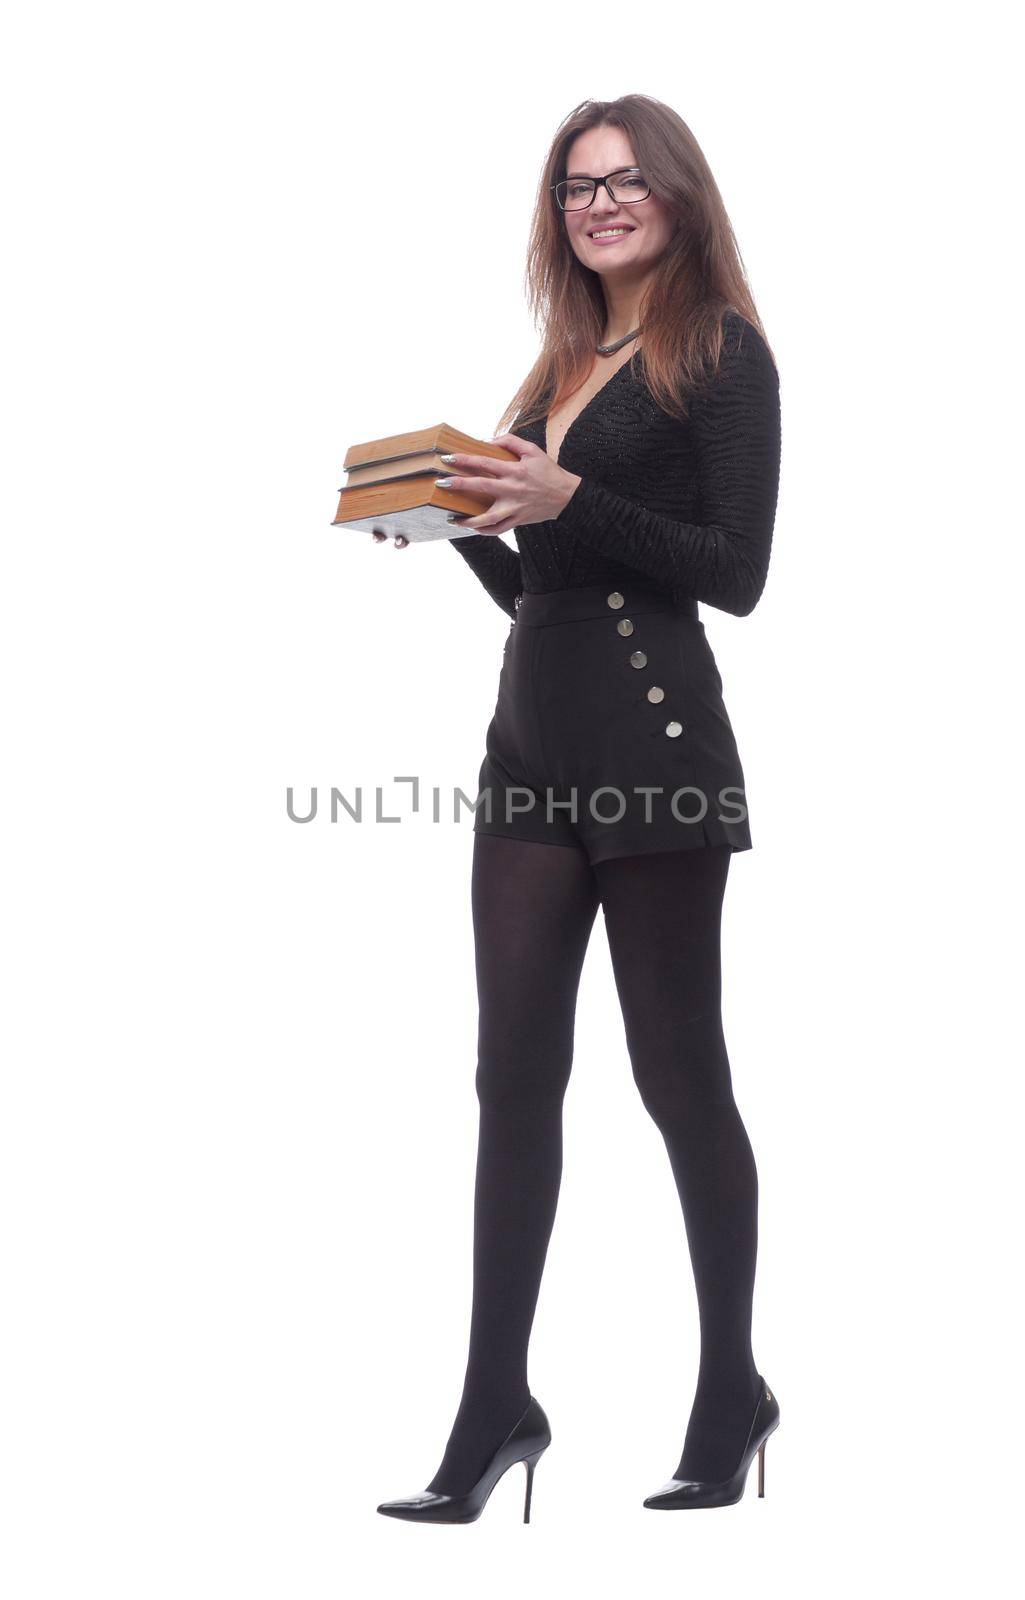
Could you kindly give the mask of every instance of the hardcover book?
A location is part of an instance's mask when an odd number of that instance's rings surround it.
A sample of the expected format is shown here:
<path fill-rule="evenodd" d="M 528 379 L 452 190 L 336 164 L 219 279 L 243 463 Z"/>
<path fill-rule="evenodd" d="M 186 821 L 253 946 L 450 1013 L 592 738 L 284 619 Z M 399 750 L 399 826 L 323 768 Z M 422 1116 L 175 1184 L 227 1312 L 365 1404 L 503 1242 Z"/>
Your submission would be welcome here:
<path fill-rule="evenodd" d="M 353 445 L 348 450 L 342 467 L 347 475 L 331 525 L 367 532 L 380 530 L 390 535 L 401 534 L 411 542 L 450 538 L 466 531 L 460 524 L 447 521 L 448 512 L 461 512 L 472 516 L 488 509 L 493 500 L 488 496 L 437 487 L 436 477 L 459 473 L 441 460 L 442 453 L 468 453 L 510 462 L 516 459 L 513 453 L 489 442 L 481 441 L 442 423 L 433 427 Z"/>

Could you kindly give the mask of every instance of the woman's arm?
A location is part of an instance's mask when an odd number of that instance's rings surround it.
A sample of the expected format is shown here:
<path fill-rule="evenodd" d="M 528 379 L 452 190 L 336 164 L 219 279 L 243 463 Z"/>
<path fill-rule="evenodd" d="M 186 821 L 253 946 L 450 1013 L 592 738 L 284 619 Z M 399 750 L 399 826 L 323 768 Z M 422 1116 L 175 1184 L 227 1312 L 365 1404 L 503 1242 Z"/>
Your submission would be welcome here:
<path fill-rule="evenodd" d="M 478 577 L 489 594 L 501 608 L 511 616 L 515 616 L 515 599 L 523 590 L 521 559 L 518 553 L 513 551 L 496 536 L 474 533 L 463 537 L 450 538 L 449 543 L 456 547 Z"/>
<path fill-rule="evenodd" d="M 735 314 L 727 317 L 720 366 L 710 388 L 692 398 L 690 416 L 696 444 L 700 489 L 700 525 L 679 522 L 609 491 L 593 479 L 583 477 L 553 523 L 571 530 L 583 543 L 636 568 L 671 588 L 681 589 L 698 600 L 738 616 L 748 615 L 757 603 L 766 580 L 777 501 L 780 465 L 780 416 L 778 376 L 765 343 L 753 326 Z"/>

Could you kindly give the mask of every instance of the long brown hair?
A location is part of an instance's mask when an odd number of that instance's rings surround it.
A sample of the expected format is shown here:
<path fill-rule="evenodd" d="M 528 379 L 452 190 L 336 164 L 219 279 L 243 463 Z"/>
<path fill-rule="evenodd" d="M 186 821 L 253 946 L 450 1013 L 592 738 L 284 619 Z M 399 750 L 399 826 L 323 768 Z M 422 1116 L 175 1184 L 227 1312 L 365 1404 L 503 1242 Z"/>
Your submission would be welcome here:
<path fill-rule="evenodd" d="M 523 425 L 548 414 L 579 388 L 592 370 L 595 348 L 605 328 L 606 306 L 598 274 L 586 269 L 575 255 L 550 186 L 565 177 L 568 148 L 581 132 L 604 124 L 618 127 L 630 138 L 635 160 L 655 193 L 676 215 L 679 222 L 644 292 L 640 310 L 644 344 L 630 357 L 635 376 L 642 377 L 657 405 L 682 421 L 687 417 L 687 394 L 715 373 L 721 351 L 724 316 L 731 310 L 741 313 L 764 336 L 736 239 L 712 172 L 691 130 L 673 109 L 652 97 L 632 93 L 611 101 L 584 100 L 558 127 L 540 177 L 528 249 L 526 284 L 528 302 L 543 341 L 538 359 L 501 417 L 497 431 L 506 431 L 514 419 Z"/>

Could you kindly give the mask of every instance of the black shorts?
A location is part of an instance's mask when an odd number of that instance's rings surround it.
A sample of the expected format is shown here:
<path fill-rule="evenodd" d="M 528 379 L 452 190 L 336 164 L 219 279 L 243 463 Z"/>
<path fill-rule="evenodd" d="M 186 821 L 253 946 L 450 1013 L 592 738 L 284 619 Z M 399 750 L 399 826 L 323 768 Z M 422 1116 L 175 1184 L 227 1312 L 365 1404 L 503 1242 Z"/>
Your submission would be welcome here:
<path fill-rule="evenodd" d="M 473 831 L 582 849 L 592 862 L 633 854 L 721 844 L 740 851 L 751 846 L 742 768 L 723 700 L 721 680 L 694 601 L 680 601 L 658 585 L 640 581 L 616 590 L 591 586 L 523 596 L 506 641 L 495 711 L 486 733 L 486 753 L 480 769 Z"/>

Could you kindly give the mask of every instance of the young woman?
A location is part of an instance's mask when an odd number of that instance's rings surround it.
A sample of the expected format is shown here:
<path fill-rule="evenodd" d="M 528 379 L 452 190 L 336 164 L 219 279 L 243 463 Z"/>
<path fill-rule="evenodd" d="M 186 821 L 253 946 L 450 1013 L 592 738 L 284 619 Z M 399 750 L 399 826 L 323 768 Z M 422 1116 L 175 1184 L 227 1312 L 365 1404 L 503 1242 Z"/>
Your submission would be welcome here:
<path fill-rule="evenodd" d="M 720 1011 L 720 915 L 731 853 L 751 846 L 740 761 L 697 602 L 743 617 L 755 606 L 765 582 L 776 507 L 780 457 L 779 384 L 719 192 L 694 136 L 672 109 L 644 95 L 582 103 L 558 129 L 544 169 L 530 247 L 531 302 L 545 332 L 541 355 L 502 419 L 517 425 L 496 438 L 516 462 L 453 454 L 447 483 L 483 494 L 491 503 L 451 542 L 512 620 L 481 768 L 471 885 L 479 1011 L 476 1087 L 479 1103 L 471 1327 L 462 1396 L 439 1468 L 424 1493 L 378 1505 L 380 1513 L 421 1521 L 473 1521 L 502 1473 L 519 1460 L 527 1465 L 526 1521 L 534 1464 L 551 1439 L 547 1419 L 527 1386 L 527 1348 L 560 1185 L 562 1103 L 571 1067 L 577 983 L 598 905 L 602 907 L 634 1078 L 665 1141 L 682 1205 L 699 1306 L 700 1362 L 692 1408 L 675 1476 L 643 1502 L 660 1510 L 730 1504 L 741 1497 L 756 1452 L 762 1477 L 765 1442 L 780 1413 L 752 1355 L 751 1324 L 757 1229 L 757 1178 L 751 1147 L 734 1100 Z M 514 528 L 518 554 L 494 536 Z"/>

